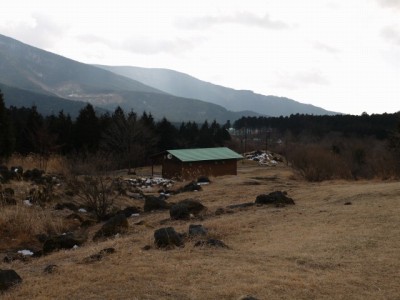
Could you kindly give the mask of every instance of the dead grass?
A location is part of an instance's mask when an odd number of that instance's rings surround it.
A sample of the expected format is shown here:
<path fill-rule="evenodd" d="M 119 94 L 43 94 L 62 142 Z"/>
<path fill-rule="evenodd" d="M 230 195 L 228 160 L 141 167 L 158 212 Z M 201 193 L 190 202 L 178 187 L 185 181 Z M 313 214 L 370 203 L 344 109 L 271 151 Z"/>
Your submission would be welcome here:
<path fill-rule="evenodd" d="M 45 170 L 47 173 L 56 174 L 65 174 L 66 171 L 68 171 L 68 163 L 65 157 L 58 155 L 51 155 L 49 158 L 45 159 L 36 154 L 33 154 L 26 156 L 15 154 L 7 161 L 7 167 L 16 166 L 21 166 L 25 170 L 32 169 L 36 168 Z"/>
<path fill-rule="evenodd" d="M 205 220 L 160 222 L 168 218 L 168 212 L 154 212 L 131 219 L 129 232 L 121 237 L 97 243 L 89 242 L 83 247 L 73 250 L 62 251 L 25 263 L 16 261 L 9 264 L 0 263 L 0 268 L 14 268 L 24 280 L 20 286 L 3 295 L 3 299 L 237 299 L 243 295 L 251 294 L 259 299 L 399 299 L 400 279 L 398 271 L 400 267 L 400 183 L 392 181 L 333 181 L 318 183 L 309 183 L 296 179 L 290 168 L 264 168 L 240 163 L 239 176 L 212 177 L 212 184 L 204 186 L 201 192 L 173 196 L 170 201 L 176 202 L 187 197 L 198 199 L 209 208 Z M 167 251 L 153 248 L 148 251 L 141 250 L 143 246 L 153 244 L 153 229 L 172 225 L 178 232 L 187 232 L 189 224 L 202 224 L 210 230 L 210 236 L 224 241 L 231 249 L 196 248 L 193 241 L 188 241 L 184 248 Z M 214 211 L 219 207 L 253 201 L 258 194 L 276 190 L 284 190 L 296 201 L 296 205 L 280 208 L 266 206 L 234 209 L 234 213 L 215 216 Z M 83 263 L 84 258 L 107 247 L 114 247 L 116 252 L 95 263 Z M 49 264 L 58 264 L 58 271 L 54 274 L 45 274 L 42 269 Z M 244 185 L 249 181 L 258 181 L 258 185 Z M 146 225 L 133 225 L 142 219 Z"/>
<path fill-rule="evenodd" d="M 12 248 L 20 245 L 25 243 L 34 242 L 35 235 L 42 234 L 61 233 L 65 228 L 65 226 L 62 218 L 57 218 L 48 210 L 35 206 L 30 207 L 23 204 L 19 204 L 14 206 L 6 206 L 0 207 L 1 211 L 0 216 L 0 234 L 1 238 L 0 243 L 0 250 Z"/>

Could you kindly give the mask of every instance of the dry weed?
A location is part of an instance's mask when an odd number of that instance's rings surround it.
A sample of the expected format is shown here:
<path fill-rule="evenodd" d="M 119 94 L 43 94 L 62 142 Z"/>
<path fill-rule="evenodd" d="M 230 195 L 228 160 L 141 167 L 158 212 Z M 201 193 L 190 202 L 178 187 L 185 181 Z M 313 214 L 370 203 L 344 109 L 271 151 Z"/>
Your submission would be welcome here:
<path fill-rule="evenodd" d="M 0 228 L 1 236 L 6 237 L 15 238 L 17 239 L 21 236 L 33 236 L 37 234 L 48 233 L 59 233 L 63 231 L 64 227 L 62 219 L 58 219 L 53 216 L 50 211 L 41 208 L 36 206 L 29 206 L 22 204 L 11 206 L 4 206 L 0 208 Z"/>

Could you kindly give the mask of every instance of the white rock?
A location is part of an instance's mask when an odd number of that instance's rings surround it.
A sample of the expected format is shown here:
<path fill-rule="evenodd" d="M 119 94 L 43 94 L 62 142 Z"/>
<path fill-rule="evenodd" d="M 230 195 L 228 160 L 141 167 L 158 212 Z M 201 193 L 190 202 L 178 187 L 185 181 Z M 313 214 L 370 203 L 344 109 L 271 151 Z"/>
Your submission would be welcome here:
<path fill-rule="evenodd" d="M 29 201 L 31 200 L 24 200 L 23 203 L 28 206 L 32 206 L 33 204 Z"/>
<path fill-rule="evenodd" d="M 30 256 L 34 254 L 32 251 L 28 250 L 24 249 L 26 250 L 19 250 L 18 253 L 21 254 L 25 256 Z"/>

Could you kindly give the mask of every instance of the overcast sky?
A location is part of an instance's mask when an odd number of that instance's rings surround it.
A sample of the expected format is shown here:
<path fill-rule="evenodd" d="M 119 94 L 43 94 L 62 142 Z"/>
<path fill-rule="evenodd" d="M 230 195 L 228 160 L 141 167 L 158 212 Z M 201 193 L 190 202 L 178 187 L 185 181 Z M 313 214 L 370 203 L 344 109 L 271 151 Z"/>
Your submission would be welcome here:
<path fill-rule="evenodd" d="M 252 90 L 262 94 L 288 97 L 303 103 L 309 103 L 326 109 L 350 114 L 395 112 L 400 110 L 400 0 L 237 0 L 203 0 L 199 1 L 181 0 L 108 1 L 98 0 L 71 0 L 65 1 L 43 0 L 15 0 L 2 2 L 0 14 L 0 33 L 37 47 L 86 63 L 166 68 L 184 72 L 200 79 L 232 88 Z"/>

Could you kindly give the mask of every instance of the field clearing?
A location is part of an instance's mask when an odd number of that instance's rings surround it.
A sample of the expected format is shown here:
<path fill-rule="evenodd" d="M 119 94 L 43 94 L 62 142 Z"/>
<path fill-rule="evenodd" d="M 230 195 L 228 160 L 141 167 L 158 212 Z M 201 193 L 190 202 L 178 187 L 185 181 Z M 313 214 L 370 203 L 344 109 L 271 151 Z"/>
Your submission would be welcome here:
<path fill-rule="evenodd" d="M 271 168 L 239 163 L 238 176 L 227 176 L 215 178 L 199 192 L 183 193 L 171 197 L 169 201 L 175 202 L 188 198 L 198 199 L 209 208 L 204 220 L 178 221 L 168 220 L 168 211 L 147 213 L 130 219 L 129 233 L 103 242 L 87 242 L 84 246 L 74 250 L 61 251 L 26 262 L 0 263 L 0 269 L 14 269 L 23 279 L 23 284 L 2 295 L 2 299 L 238 299 L 244 295 L 252 295 L 259 299 L 400 299 L 400 182 L 390 181 L 330 181 L 319 183 L 310 183 L 298 178 L 289 167 L 282 166 Z M 171 226 L 180 232 L 187 232 L 189 224 L 200 224 L 209 229 L 210 236 L 224 241 L 231 248 L 223 249 L 194 247 L 194 241 L 186 242 L 185 247 L 171 250 L 158 250 L 153 245 L 153 233 L 156 228 Z M 285 191 L 297 204 L 293 206 L 277 207 L 264 205 L 232 210 L 233 212 L 215 216 L 216 209 L 246 202 L 254 202 L 257 195 L 278 190 Z M 96 253 L 107 247 L 114 247 L 117 252 L 93 263 L 84 263 L 84 258 Z M 59 267 L 54 274 L 47 274 L 42 271 L 48 264 L 55 264 Z M 147 251 L 141 249 L 146 245 L 153 246 Z M 139 221 L 146 225 L 134 225 Z"/>

